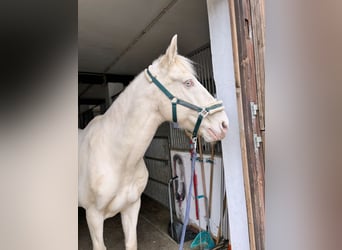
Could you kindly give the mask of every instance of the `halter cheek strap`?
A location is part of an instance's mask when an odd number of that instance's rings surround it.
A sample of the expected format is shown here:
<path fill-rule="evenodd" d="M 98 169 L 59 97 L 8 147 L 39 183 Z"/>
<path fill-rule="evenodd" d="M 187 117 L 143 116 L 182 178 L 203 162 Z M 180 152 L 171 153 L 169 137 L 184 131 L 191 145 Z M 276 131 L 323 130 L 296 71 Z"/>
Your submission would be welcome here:
<path fill-rule="evenodd" d="M 146 69 L 145 72 L 145 74 L 150 81 L 151 82 L 152 82 L 168 97 L 171 102 L 172 106 L 172 114 L 173 122 L 177 123 L 177 105 L 179 101 L 176 97 L 172 94 L 159 82 L 155 76 L 153 76 L 149 70 L 150 69 Z"/>
<path fill-rule="evenodd" d="M 145 74 L 148 80 L 156 85 L 168 98 L 171 102 L 172 106 L 172 116 L 173 122 L 177 122 L 177 104 L 181 105 L 190 109 L 194 110 L 198 112 L 198 117 L 193 131 L 192 136 L 194 143 L 196 143 L 197 135 L 200 126 L 202 121 L 206 116 L 210 114 L 210 115 L 215 113 L 224 109 L 222 101 L 218 101 L 218 100 L 211 104 L 205 107 L 200 107 L 183 100 L 176 97 L 166 89 L 160 81 L 154 76 L 152 74 L 148 68 L 146 69 L 145 70 Z"/>

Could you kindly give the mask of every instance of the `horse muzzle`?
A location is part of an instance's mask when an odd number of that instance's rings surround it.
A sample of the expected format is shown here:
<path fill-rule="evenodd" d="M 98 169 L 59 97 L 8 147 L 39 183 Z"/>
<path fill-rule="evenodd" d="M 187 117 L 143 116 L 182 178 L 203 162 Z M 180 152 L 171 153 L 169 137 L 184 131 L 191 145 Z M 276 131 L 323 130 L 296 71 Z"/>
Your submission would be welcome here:
<path fill-rule="evenodd" d="M 206 141 L 210 142 L 222 140 L 226 135 L 228 131 L 229 127 L 229 121 L 225 112 L 222 110 L 222 111 L 217 113 L 210 118 L 203 121 L 203 125 L 199 132 L 203 136 Z"/>

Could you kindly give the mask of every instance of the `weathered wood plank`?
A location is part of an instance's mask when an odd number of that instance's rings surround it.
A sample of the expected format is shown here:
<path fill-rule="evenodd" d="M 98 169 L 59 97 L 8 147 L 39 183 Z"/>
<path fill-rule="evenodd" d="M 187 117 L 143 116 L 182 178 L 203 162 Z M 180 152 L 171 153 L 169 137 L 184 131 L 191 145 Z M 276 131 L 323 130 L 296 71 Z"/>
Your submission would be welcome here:
<path fill-rule="evenodd" d="M 248 165 L 248 173 L 251 198 L 251 204 L 247 204 L 253 215 L 253 223 L 249 226 L 253 226 L 254 234 L 254 239 L 250 238 L 250 240 L 254 240 L 253 244 L 256 250 L 265 250 L 264 233 L 264 199 L 265 195 L 264 188 L 264 155 L 263 147 L 255 149 L 254 144 L 254 134 L 260 136 L 260 131 L 264 129 L 264 123 L 260 122 L 260 114 L 263 110 L 259 114 L 259 118 L 251 118 L 250 102 L 258 103 L 260 108 L 259 100 L 263 89 L 258 85 L 263 85 L 262 80 L 263 77 L 259 75 L 263 68 L 260 64 L 261 56 L 255 51 L 255 47 L 258 42 L 254 40 L 258 38 L 253 35 L 258 32 L 253 33 L 253 29 L 257 30 L 259 24 L 255 23 L 254 29 L 253 24 L 251 10 L 251 5 L 255 6 L 257 4 L 250 2 L 258 0 L 234 0 L 235 6 L 237 35 L 240 67 L 241 95 L 246 148 Z M 261 121 L 264 120 L 262 116 Z"/>
<path fill-rule="evenodd" d="M 264 90 L 265 84 L 265 70 L 264 66 L 265 44 L 265 25 L 264 4 L 263 0 L 250 0 L 251 9 L 251 13 L 252 29 L 254 49 L 256 75 L 257 93 L 259 109 L 259 115 L 260 129 L 265 131 L 265 88 Z"/>
<path fill-rule="evenodd" d="M 250 183 L 249 176 L 246 142 L 245 138 L 244 115 L 241 92 L 241 85 L 239 56 L 237 30 L 236 17 L 235 13 L 234 0 L 229 0 L 229 7 L 231 27 L 233 51 L 234 63 L 234 69 L 236 85 L 236 90 L 239 124 L 241 152 L 244 178 L 244 183 L 246 202 L 248 221 L 249 240 L 250 244 L 250 250 L 256 250 L 255 242 L 254 225 L 252 202 Z"/>

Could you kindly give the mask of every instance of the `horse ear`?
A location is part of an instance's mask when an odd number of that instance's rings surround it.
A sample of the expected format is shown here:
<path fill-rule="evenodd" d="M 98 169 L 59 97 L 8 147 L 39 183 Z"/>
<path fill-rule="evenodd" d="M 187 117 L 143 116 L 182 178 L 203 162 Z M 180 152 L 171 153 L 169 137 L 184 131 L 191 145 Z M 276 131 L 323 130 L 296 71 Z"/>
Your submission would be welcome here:
<path fill-rule="evenodd" d="M 171 65 L 174 61 L 177 54 L 177 35 L 178 34 L 174 35 L 169 46 L 166 51 L 165 56 L 166 62 L 167 60 L 168 65 Z"/>

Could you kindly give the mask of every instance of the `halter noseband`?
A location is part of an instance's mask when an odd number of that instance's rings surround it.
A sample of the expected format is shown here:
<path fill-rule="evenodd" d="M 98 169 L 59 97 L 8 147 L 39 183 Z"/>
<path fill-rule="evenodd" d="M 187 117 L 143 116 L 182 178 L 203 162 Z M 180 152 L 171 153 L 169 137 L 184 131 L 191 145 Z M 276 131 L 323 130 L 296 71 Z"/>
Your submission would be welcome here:
<path fill-rule="evenodd" d="M 146 69 L 145 70 L 145 74 L 148 80 L 153 83 L 168 97 L 171 102 L 172 106 L 172 114 L 173 122 L 177 122 L 177 104 L 181 105 L 190 109 L 194 110 L 198 112 L 198 117 L 194 129 L 192 133 L 192 139 L 195 144 L 197 139 L 197 134 L 202 121 L 208 114 L 213 114 L 224 109 L 222 101 L 217 100 L 213 103 L 205 107 L 200 107 L 196 105 L 190 103 L 176 97 L 172 94 L 165 88 L 161 82 L 159 82 L 155 76 L 154 77 L 148 68 Z"/>

